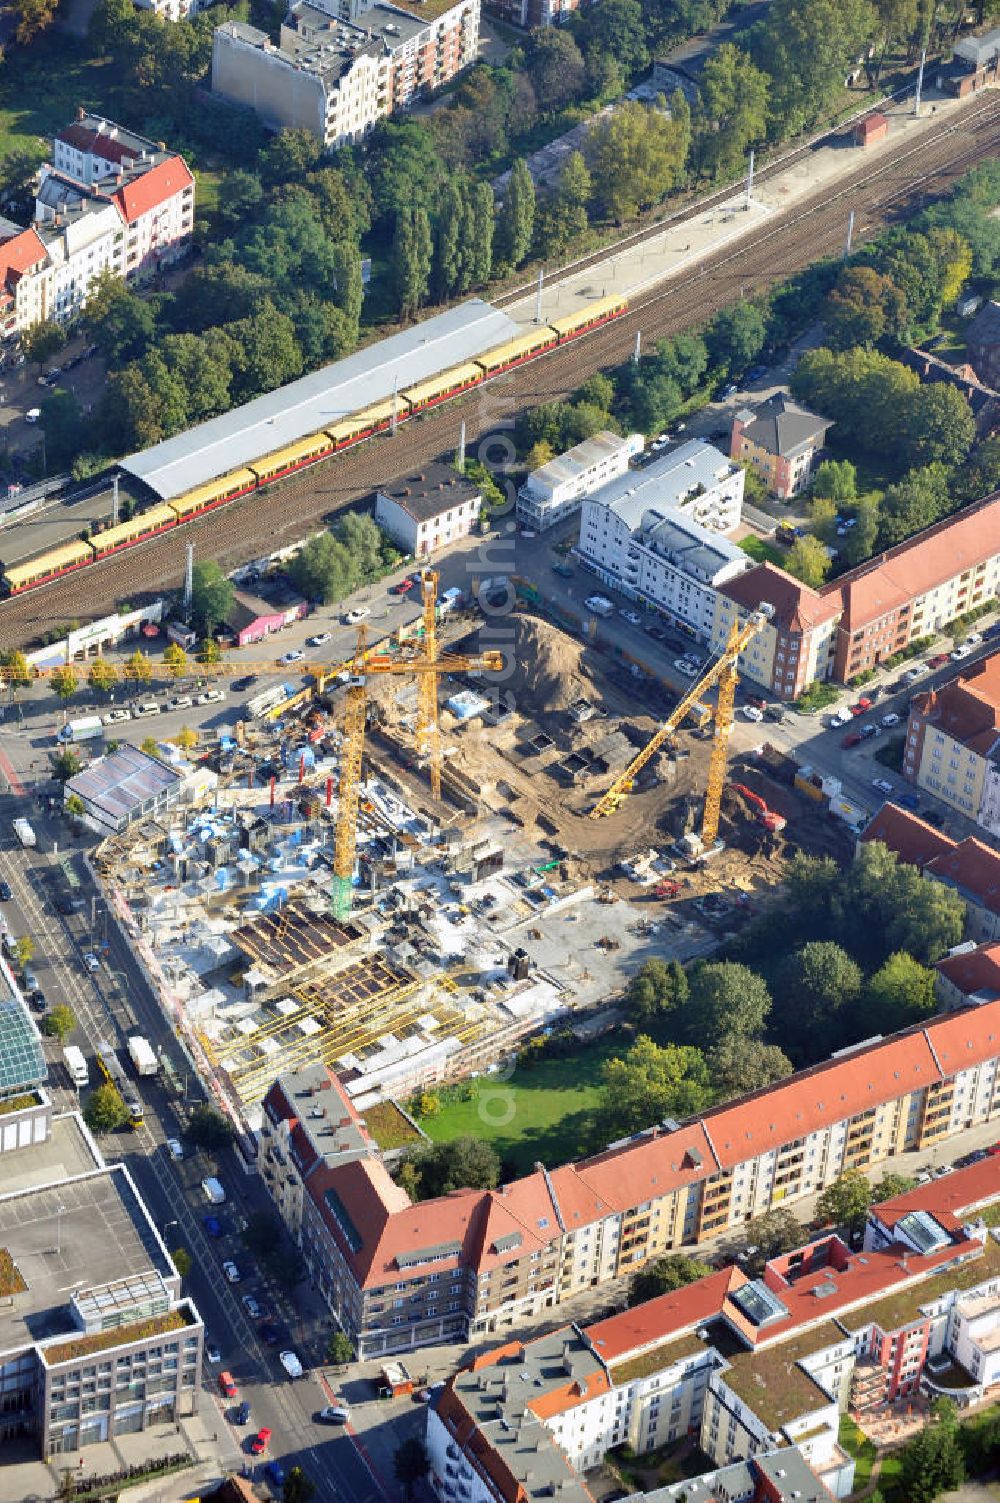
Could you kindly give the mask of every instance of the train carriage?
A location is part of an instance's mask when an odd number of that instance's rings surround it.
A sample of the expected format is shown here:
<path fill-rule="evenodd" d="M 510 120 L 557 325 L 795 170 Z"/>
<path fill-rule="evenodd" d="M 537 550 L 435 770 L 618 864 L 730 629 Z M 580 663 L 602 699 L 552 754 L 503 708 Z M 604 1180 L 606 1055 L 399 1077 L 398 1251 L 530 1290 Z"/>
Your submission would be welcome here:
<path fill-rule="evenodd" d="M 244 495 L 256 489 L 258 483 L 256 474 L 249 468 L 243 468 L 229 473 L 217 480 L 198 487 L 169 502 L 179 521 L 185 520 Z"/>
<path fill-rule="evenodd" d="M 460 394 L 483 380 L 482 366 L 471 360 L 424 382 L 404 388 L 401 394 L 409 403 L 413 410 L 426 408 Z"/>
<path fill-rule="evenodd" d="M 398 394 L 395 402 L 390 399 L 366 408 L 326 431 L 338 451 L 390 427 L 394 409 L 398 421 L 403 421 L 410 416 L 410 404 L 402 394 Z"/>
<path fill-rule="evenodd" d="M 488 378 L 513 368 L 555 346 L 558 336 L 552 327 L 545 325 L 518 336 L 514 339 L 489 351 L 477 358 L 477 362 Z"/>
<path fill-rule="evenodd" d="M 561 344 L 587 332 L 627 312 L 627 301 L 621 297 L 603 297 L 592 302 L 568 315 L 551 321 L 550 327 L 555 330 Z"/>
<path fill-rule="evenodd" d="M 163 503 L 138 514 L 129 521 L 112 527 L 94 536 L 91 541 L 95 560 L 101 558 L 178 525 L 178 515 L 168 503 Z"/>
<path fill-rule="evenodd" d="M 49 551 L 30 561 L 4 569 L 0 582 L 4 595 L 13 595 L 56 578 L 93 561 L 94 553 L 90 543 L 78 539 Z"/>
<path fill-rule="evenodd" d="M 264 485 L 274 482 L 296 471 L 331 455 L 334 451 L 334 443 L 324 430 L 271 453 L 250 465 L 251 470 L 256 474 L 259 484 Z"/>

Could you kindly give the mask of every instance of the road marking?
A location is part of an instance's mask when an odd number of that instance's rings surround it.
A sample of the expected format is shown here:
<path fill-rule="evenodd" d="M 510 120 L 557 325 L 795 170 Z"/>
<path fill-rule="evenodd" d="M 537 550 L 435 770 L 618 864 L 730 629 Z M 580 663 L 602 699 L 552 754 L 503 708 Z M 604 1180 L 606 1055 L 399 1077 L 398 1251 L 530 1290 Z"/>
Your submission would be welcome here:
<path fill-rule="evenodd" d="M 7 780 L 10 790 L 20 797 L 26 797 L 26 790 L 7 754 L 0 748 L 0 768 Z"/>

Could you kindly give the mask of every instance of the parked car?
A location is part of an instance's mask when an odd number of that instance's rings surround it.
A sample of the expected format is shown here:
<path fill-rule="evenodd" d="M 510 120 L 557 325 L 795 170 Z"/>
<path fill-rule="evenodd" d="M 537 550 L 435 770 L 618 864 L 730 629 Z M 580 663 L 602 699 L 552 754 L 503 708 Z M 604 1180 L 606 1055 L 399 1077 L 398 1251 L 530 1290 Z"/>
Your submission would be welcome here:
<path fill-rule="evenodd" d="M 119 707 L 107 711 L 102 718 L 103 724 L 108 725 L 120 722 L 131 720 L 131 713 L 129 709 L 123 707 Z"/>
<path fill-rule="evenodd" d="M 981 643 L 983 639 L 983 635 L 978 632 L 970 632 L 965 639 L 965 645 L 970 646 L 975 646 Z"/>
<path fill-rule="evenodd" d="M 931 669 L 936 670 L 946 666 L 949 661 L 949 653 L 939 653 L 930 658 L 927 665 Z"/>
<path fill-rule="evenodd" d="M 763 721 L 765 712 L 753 705 L 745 705 L 742 712 L 746 720 L 753 723 L 759 723 Z"/>
<path fill-rule="evenodd" d="M 951 660 L 956 662 L 961 661 L 971 655 L 973 648 L 967 644 L 962 644 L 951 652 L 950 656 Z"/>
<path fill-rule="evenodd" d="M 683 675 L 690 678 L 694 678 L 698 671 L 695 665 L 685 658 L 678 658 L 673 661 L 674 668 Z"/>
<path fill-rule="evenodd" d="M 862 737 L 857 731 L 852 731 L 842 739 L 841 744 L 842 748 L 847 749 L 855 747 L 861 743 Z"/>
<path fill-rule="evenodd" d="M 315 1417 L 319 1423 L 343 1424 L 349 1423 L 350 1418 L 350 1411 L 347 1406 L 339 1405 L 329 1405 L 320 1410 Z"/>
<path fill-rule="evenodd" d="M 368 619 L 371 614 L 370 608 L 366 607 L 356 607 L 344 614 L 343 621 L 344 625 L 356 625 Z"/>
<path fill-rule="evenodd" d="M 899 806 L 912 812 L 916 812 L 919 808 L 919 799 L 913 792 L 904 792 L 896 795 L 895 801 Z"/>
<path fill-rule="evenodd" d="M 82 958 L 85 966 L 89 972 L 93 973 L 99 971 L 100 967 L 100 963 L 98 957 L 92 952 L 85 952 Z"/>
<path fill-rule="evenodd" d="M 237 1409 L 234 1417 L 235 1423 L 242 1426 L 249 1423 L 251 1415 L 251 1407 L 249 1401 L 243 1400 Z"/>
<path fill-rule="evenodd" d="M 184 1149 L 182 1144 L 179 1139 L 171 1137 L 166 1140 L 166 1145 L 171 1157 L 175 1161 L 181 1161 L 184 1157 Z"/>
<path fill-rule="evenodd" d="M 880 724 L 885 728 L 889 728 L 897 725 L 900 721 L 900 715 L 895 712 L 889 712 L 881 717 Z"/>
<path fill-rule="evenodd" d="M 10 884 L 4 880 L 0 882 L 0 902 L 7 902 L 12 900 L 13 894 Z"/>
<path fill-rule="evenodd" d="M 390 587 L 389 593 L 401 596 L 405 595 L 411 591 L 414 587 L 414 581 L 412 577 L 407 577 Z"/>
<path fill-rule="evenodd" d="M 254 1320 L 259 1320 L 263 1312 L 261 1307 L 253 1295 L 248 1294 L 243 1297 L 242 1303 L 249 1317 Z"/>
<path fill-rule="evenodd" d="M 261 1427 L 257 1433 L 253 1436 L 250 1442 L 250 1449 L 253 1454 L 258 1455 L 262 1454 L 266 1450 L 271 1438 L 272 1431 L 267 1427 Z"/>
<path fill-rule="evenodd" d="M 171 698 L 170 705 L 171 710 L 181 710 L 191 708 L 193 704 L 193 700 L 190 696 L 182 695 Z"/>
<path fill-rule="evenodd" d="M 209 1365 L 218 1365 L 221 1361 L 221 1352 L 217 1344 L 213 1341 L 208 1341 L 205 1345 L 205 1358 Z"/>
<path fill-rule="evenodd" d="M 305 655 L 303 651 L 298 649 L 294 649 L 287 652 L 279 658 L 279 662 L 284 665 L 289 665 L 295 662 L 303 659 Z"/>
<path fill-rule="evenodd" d="M 222 1267 L 228 1281 L 233 1284 L 240 1282 L 241 1275 L 238 1266 L 231 1260 L 228 1259 L 223 1261 Z"/>
<path fill-rule="evenodd" d="M 888 780 L 880 777 L 872 779 L 872 787 L 879 792 L 888 797 L 892 796 L 894 792 L 894 785 Z"/>
<path fill-rule="evenodd" d="M 332 633 L 328 631 L 316 634 L 307 639 L 307 645 L 311 647 L 319 647 L 324 645 L 332 639 Z"/>
<path fill-rule="evenodd" d="M 160 714 L 161 710 L 159 703 L 150 701 L 141 703 L 133 708 L 133 714 L 135 718 L 143 718 Z"/>
<path fill-rule="evenodd" d="M 633 626 L 637 626 L 641 625 L 641 615 L 637 612 L 631 609 L 621 608 L 619 612 L 623 619 Z"/>
<path fill-rule="evenodd" d="M 234 692 L 242 692 L 250 688 L 256 684 L 258 680 L 256 675 L 244 675 L 232 681 L 231 687 Z"/>
<path fill-rule="evenodd" d="M 859 734 L 862 740 L 866 740 L 880 735 L 880 728 L 876 723 L 869 722 L 860 726 Z"/>
<path fill-rule="evenodd" d="M 37 407 L 28 410 L 25 414 L 25 422 L 29 424 L 34 424 L 38 422 L 41 416 L 41 409 Z"/>
<path fill-rule="evenodd" d="M 272 1489 L 279 1493 L 283 1488 L 285 1480 L 285 1472 L 279 1461 L 275 1460 L 267 1463 L 264 1467 L 264 1475 Z"/>
<path fill-rule="evenodd" d="M 197 705 L 203 705 L 214 703 L 224 702 L 227 693 L 223 689 L 213 688 L 199 695 L 196 701 Z"/>
<path fill-rule="evenodd" d="M 300 1378 L 303 1374 L 303 1369 L 300 1361 L 294 1351 L 286 1350 L 279 1353 L 279 1361 L 290 1378 Z"/>
<path fill-rule="evenodd" d="M 231 1373 L 227 1371 L 224 1371 L 219 1374 L 218 1380 L 220 1389 L 224 1397 L 229 1400 L 234 1400 L 239 1398 L 238 1389 Z"/>
<path fill-rule="evenodd" d="M 219 1218 L 210 1214 L 203 1216 L 203 1224 L 207 1235 L 213 1239 L 217 1239 L 221 1237 L 223 1233 L 223 1229 L 222 1224 Z"/>

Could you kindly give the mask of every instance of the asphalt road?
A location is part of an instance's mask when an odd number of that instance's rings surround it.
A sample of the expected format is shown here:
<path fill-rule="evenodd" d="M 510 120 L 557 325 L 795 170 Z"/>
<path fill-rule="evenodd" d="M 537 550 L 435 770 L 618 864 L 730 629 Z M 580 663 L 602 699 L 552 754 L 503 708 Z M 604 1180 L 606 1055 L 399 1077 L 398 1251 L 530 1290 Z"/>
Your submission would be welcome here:
<path fill-rule="evenodd" d="M 196 1152 L 175 1163 L 165 1141 L 182 1133 L 185 1109 L 159 1081 L 144 1080 L 145 1128 L 101 1140 L 107 1158 L 126 1162 L 169 1248 L 184 1247 L 195 1261 L 186 1286 L 204 1317 L 208 1340 L 220 1345 L 222 1364 L 204 1367 L 204 1386 L 218 1414 L 220 1436 L 228 1425 L 231 1445 L 245 1454 L 249 1436 L 265 1424 L 274 1436 L 266 1458 L 304 1466 L 326 1503 L 381 1503 L 380 1489 L 348 1433 L 317 1424 L 312 1416 L 331 1399 L 316 1370 L 292 1383 L 242 1307 L 243 1295 L 252 1294 L 270 1315 L 288 1324 L 290 1345 L 306 1363 L 320 1356 L 329 1326 L 310 1290 L 300 1284 L 291 1303 L 254 1263 L 239 1237 L 235 1218 L 271 1208 L 261 1180 L 243 1170 L 236 1152 L 228 1150 L 212 1160 Z M 94 1080 L 93 1047 L 112 1038 L 124 1058 L 125 1035 L 137 1026 L 158 1050 L 166 1050 L 193 1102 L 197 1089 L 170 1029 L 128 949 L 96 898 L 76 915 L 65 920 L 52 907 L 51 873 L 64 851 L 54 852 L 66 833 L 36 809 L 26 810 L 24 800 L 6 792 L 0 798 L 3 870 L 15 896 L 2 909 L 11 933 L 31 935 L 37 948 L 31 963 L 49 1003 L 67 1002 L 79 1022 L 73 1038 L 89 1057 Z M 201 1179 L 216 1172 L 227 1189 L 227 1203 L 221 1210 L 224 1236 L 209 1237 L 203 1219 L 210 1210 L 201 1189 Z M 231 1370 L 252 1410 L 250 1426 L 240 1429 L 233 1424 L 233 1408 L 222 1401 L 216 1377 L 223 1366 Z M 23 851 L 11 835 L 11 820 L 27 813 L 40 839 L 37 851 Z M 47 1045 L 55 1088 L 64 1107 L 75 1104 L 53 1045 Z M 91 975 L 81 961 L 83 951 L 108 943 L 99 973 Z M 241 1270 L 241 1282 L 231 1286 L 222 1275 L 221 1263 L 231 1257 Z"/>

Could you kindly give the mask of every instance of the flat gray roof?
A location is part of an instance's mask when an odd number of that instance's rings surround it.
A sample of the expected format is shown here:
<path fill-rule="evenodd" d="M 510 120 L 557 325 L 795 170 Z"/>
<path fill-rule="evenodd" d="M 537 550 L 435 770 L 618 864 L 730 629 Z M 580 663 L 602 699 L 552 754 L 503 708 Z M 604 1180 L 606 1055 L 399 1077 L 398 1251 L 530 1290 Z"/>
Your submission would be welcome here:
<path fill-rule="evenodd" d="M 736 545 L 718 533 L 708 530 L 676 509 L 665 509 L 661 512 L 651 512 L 643 520 L 641 541 L 647 548 L 695 576 L 712 583 L 719 571 L 734 563 L 749 569 L 748 556 Z"/>
<path fill-rule="evenodd" d="M 364 349 L 122 461 L 122 471 L 143 481 L 161 499 L 172 499 L 345 418 L 352 413 L 391 398 L 395 382 L 402 391 L 523 332 L 511 318 L 480 299 L 473 299 Z"/>
<path fill-rule="evenodd" d="M 612 507 L 633 531 L 638 527 L 645 512 L 652 509 L 661 512 L 666 508 L 679 507 L 699 485 L 708 489 L 736 468 L 721 451 L 701 440 L 695 439 L 660 457 L 640 471 L 630 471 L 610 481 L 592 494 L 591 501 Z"/>

